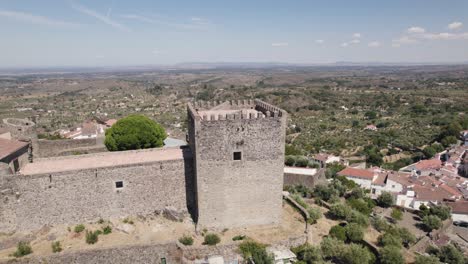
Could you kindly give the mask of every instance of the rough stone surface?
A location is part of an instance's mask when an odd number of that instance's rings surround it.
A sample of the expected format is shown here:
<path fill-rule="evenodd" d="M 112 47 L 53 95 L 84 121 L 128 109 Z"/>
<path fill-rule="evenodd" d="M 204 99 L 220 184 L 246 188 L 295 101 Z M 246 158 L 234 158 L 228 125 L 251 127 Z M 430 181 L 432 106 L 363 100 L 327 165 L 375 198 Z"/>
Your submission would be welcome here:
<path fill-rule="evenodd" d="M 39 157 L 51 157 L 58 156 L 64 154 L 73 153 L 74 149 L 83 151 L 83 147 L 91 147 L 98 146 L 96 138 L 92 138 L 88 139 L 74 139 L 52 140 L 38 140 L 37 143 L 38 148 L 37 153 Z"/>
<path fill-rule="evenodd" d="M 317 185 L 322 184 L 326 184 L 327 180 L 325 174 L 325 170 L 321 169 L 314 175 L 313 176 L 309 175 L 293 174 L 289 173 L 284 173 L 284 185 L 287 186 L 303 185 L 311 189 L 312 189 Z"/>

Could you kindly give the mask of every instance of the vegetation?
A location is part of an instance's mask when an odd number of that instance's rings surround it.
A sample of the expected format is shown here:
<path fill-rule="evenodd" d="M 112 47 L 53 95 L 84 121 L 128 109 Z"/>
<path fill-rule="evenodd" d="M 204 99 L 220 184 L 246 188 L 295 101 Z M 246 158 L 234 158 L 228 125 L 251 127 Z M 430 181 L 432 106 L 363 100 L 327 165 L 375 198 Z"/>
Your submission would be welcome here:
<path fill-rule="evenodd" d="M 347 236 L 348 241 L 353 242 L 359 242 L 363 240 L 364 234 L 363 230 L 361 226 L 355 223 L 349 223 L 345 228 L 346 238 Z"/>
<path fill-rule="evenodd" d="M 117 151 L 141 149 L 159 147 L 163 146 L 163 141 L 166 139 L 167 135 L 163 127 L 147 117 L 142 115 L 130 115 L 121 119 L 106 131 L 105 144 L 108 150 L 113 151 Z"/>
<path fill-rule="evenodd" d="M 16 250 L 13 254 L 13 256 L 17 258 L 25 256 L 30 254 L 33 252 L 31 247 L 29 243 L 27 242 L 21 241 L 17 244 L 17 248 Z"/>
<path fill-rule="evenodd" d="M 397 208 L 393 208 L 392 210 L 391 217 L 395 220 L 402 220 L 403 216 L 403 214 L 401 210 Z"/>
<path fill-rule="evenodd" d="M 185 235 L 183 237 L 179 238 L 179 242 L 186 246 L 193 245 L 194 240 L 193 239 L 191 236 Z"/>
<path fill-rule="evenodd" d="M 87 230 L 86 229 L 86 233 L 85 240 L 87 244 L 93 244 L 97 243 L 99 234 L 101 233 L 100 230 L 94 231 L 95 232 Z"/>
<path fill-rule="evenodd" d="M 335 225 L 330 229 L 329 234 L 330 237 L 335 238 L 339 240 L 345 242 L 347 238 L 346 234 L 346 230 L 343 226 L 339 225 Z"/>
<path fill-rule="evenodd" d="M 238 241 L 243 240 L 247 237 L 244 235 L 238 235 L 236 236 L 235 236 L 231 239 L 234 241 Z"/>
<path fill-rule="evenodd" d="M 204 236 L 204 240 L 203 244 L 206 245 L 215 245 L 219 243 L 220 242 L 220 238 L 217 234 L 209 233 Z"/>
<path fill-rule="evenodd" d="M 112 233 L 112 228 L 108 225 L 104 227 L 103 226 L 102 233 L 105 235 Z"/>
<path fill-rule="evenodd" d="M 239 245 L 239 249 L 244 259 L 249 259 L 253 260 L 254 263 L 259 264 L 273 264 L 274 262 L 274 257 L 272 254 L 268 254 L 266 250 L 266 245 L 250 240 L 248 240 L 243 242 Z"/>
<path fill-rule="evenodd" d="M 415 260 L 414 264 L 439 264 L 441 263 L 437 257 L 435 256 L 429 256 L 421 255 L 417 255 L 415 259 Z"/>
<path fill-rule="evenodd" d="M 438 216 L 434 215 L 428 215 L 423 217 L 422 221 L 427 231 L 431 231 L 435 229 L 439 229 L 442 225 L 442 221 L 441 220 Z"/>
<path fill-rule="evenodd" d="M 322 214 L 319 208 L 308 208 L 307 211 L 309 215 L 309 218 L 307 220 L 309 224 L 313 224 L 317 223 L 317 222 L 322 216 Z"/>
<path fill-rule="evenodd" d="M 76 233 L 80 233 L 85 230 L 85 226 L 82 224 L 78 224 L 80 225 L 75 226 L 74 231 Z"/>
<path fill-rule="evenodd" d="M 383 264 L 404 264 L 405 262 L 402 254 L 400 249 L 398 247 L 390 246 L 386 246 L 380 250 L 380 263 Z"/>
<path fill-rule="evenodd" d="M 381 195 L 377 197 L 377 204 L 381 207 L 387 208 L 392 206 L 393 204 L 394 206 L 394 198 L 391 193 L 387 192 L 382 192 L 382 194 Z"/>
<path fill-rule="evenodd" d="M 56 242 L 52 242 L 51 246 L 52 248 L 52 252 L 55 253 L 61 252 L 64 249 L 62 249 L 60 241 L 54 241 Z"/>

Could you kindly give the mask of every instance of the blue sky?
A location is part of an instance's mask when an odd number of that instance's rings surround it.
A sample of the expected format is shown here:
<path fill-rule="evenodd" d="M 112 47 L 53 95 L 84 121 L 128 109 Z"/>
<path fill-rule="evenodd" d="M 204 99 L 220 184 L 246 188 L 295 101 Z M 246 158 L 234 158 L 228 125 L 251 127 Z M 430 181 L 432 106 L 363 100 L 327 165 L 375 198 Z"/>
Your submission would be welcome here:
<path fill-rule="evenodd" d="M 218 1 L 211 0 L 187 1 L 173 0 L 169 1 L 139 0 L 128 1 L 106 0 L 69 0 L 0 0 L 0 67 L 63 66 L 114 66 L 171 64 L 185 62 L 263 62 L 324 63 L 340 61 L 369 62 L 468 62 L 468 1 L 464 0 L 367 0 L 275 1 L 256 0 Z"/>

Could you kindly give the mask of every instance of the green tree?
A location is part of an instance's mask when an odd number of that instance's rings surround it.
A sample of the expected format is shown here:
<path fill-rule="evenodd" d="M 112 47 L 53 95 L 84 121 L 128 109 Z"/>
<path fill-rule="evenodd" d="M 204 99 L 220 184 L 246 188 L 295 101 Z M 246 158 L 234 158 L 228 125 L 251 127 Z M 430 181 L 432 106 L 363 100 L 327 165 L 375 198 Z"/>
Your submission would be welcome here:
<path fill-rule="evenodd" d="M 436 151 L 432 146 L 428 146 L 423 149 L 423 153 L 427 159 L 429 159 L 435 156 L 436 152 Z"/>
<path fill-rule="evenodd" d="M 438 206 L 431 206 L 429 209 L 429 214 L 438 216 L 442 221 L 446 221 L 449 217 L 450 219 L 451 211 L 450 207 L 442 205 Z"/>
<path fill-rule="evenodd" d="M 405 264 L 404 259 L 400 249 L 398 247 L 390 246 L 386 246 L 380 250 L 380 263 L 383 264 Z"/>
<path fill-rule="evenodd" d="M 425 227 L 428 231 L 431 231 L 435 229 L 439 229 L 442 225 L 442 221 L 441 220 L 438 216 L 434 215 L 428 215 L 424 217 L 422 221 Z"/>
<path fill-rule="evenodd" d="M 446 136 L 448 137 L 444 137 L 441 142 L 444 147 L 448 147 L 457 143 L 457 138 L 454 136 Z"/>
<path fill-rule="evenodd" d="M 203 244 L 206 245 L 215 245 L 219 243 L 221 241 L 218 235 L 211 233 L 205 235 Z"/>
<path fill-rule="evenodd" d="M 113 151 L 117 151 L 141 149 L 159 147 L 163 146 L 163 141 L 166 139 L 167 135 L 163 127 L 147 117 L 142 115 L 130 115 L 120 120 L 106 131 L 105 144 L 108 150 Z"/>
<path fill-rule="evenodd" d="M 382 193 L 377 199 L 377 204 L 382 207 L 387 208 L 393 205 L 394 203 L 394 199 L 391 193 L 387 192 L 382 192 Z"/>
<path fill-rule="evenodd" d="M 402 220 L 403 216 L 403 214 L 401 210 L 397 208 L 393 208 L 392 210 L 391 217 L 395 220 Z"/>
<path fill-rule="evenodd" d="M 320 262 L 324 259 L 322 257 L 320 248 L 313 246 L 309 244 L 304 244 L 302 245 L 291 249 L 296 255 L 298 260 L 302 261 L 308 264 L 312 264 L 315 263 Z"/>
<path fill-rule="evenodd" d="M 334 217 L 338 219 L 344 220 L 350 216 L 352 211 L 350 207 L 346 205 L 339 203 L 332 205 L 329 211 L 329 214 Z"/>
<path fill-rule="evenodd" d="M 369 250 L 361 245 L 352 243 L 350 245 L 346 247 L 341 257 L 342 263 L 353 264 L 369 264 L 374 263 L 375 258 Z"/>
<path fill-rule="evenodd" d="M 322 216 L 322 214 L 319 208 L 309 208 L 308 211 L 309 215 L 309 219 L 308 220 L 309 224 L 313 224 L 317 223 L 317 222 Z"/>
<path fill-rule="evenodd" d="M 361 226 L 355 223 L 350 223 L 345 227 L 345 231 L 347 239 L 352 242 L 358 242 L 363 240 L 364 234 L 363 230 Z"/>
<path fill-rule="evenodd" d="M 341 241 L 345 241 L 346 239 L 346 229 L 343 227 L 339 225 L 335 225 L 330 229 L 329 234 L 332 237 L 337 239 Z"/>
<path fill-rule="evenodd" d="M 274 262 L 274 257 L 272 254 L 268 254 L 266 250 L 266 245 L 250 240 L 242 242 L 239 246 L 239 249 L 242 254 L 243 258 L 247 260 L 251 258 L 256 264 L 273 264 Z"/>
<path fill-rule="evenodd" d="M 451 264 L 464 264 L 465 260 L 463 254 L 459 249 L 454 246 L 450 244 L 440 248 L 439 258 L 441 262 Z"/>
<path fill-rule="evenodd" d="M 433 256 L 417 255 L 415 260 L 414 264 L 439 264 L 441 263 L 437 257 Z"/>

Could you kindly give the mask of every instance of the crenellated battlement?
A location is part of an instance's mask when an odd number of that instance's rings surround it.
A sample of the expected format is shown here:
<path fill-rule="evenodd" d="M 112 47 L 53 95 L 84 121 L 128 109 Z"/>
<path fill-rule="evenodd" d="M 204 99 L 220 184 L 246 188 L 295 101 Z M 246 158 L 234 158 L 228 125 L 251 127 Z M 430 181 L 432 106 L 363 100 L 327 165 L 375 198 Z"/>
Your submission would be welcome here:
<path fill-rule="evenodd" d="M 285 116 L 284 110 L 257 99 L 251 100 L 234 100 L 222 102 L 220 101 L 203 101 L 195 102 L 192 106 L 189 102 L 188 107 L 189 113 L 194 120 L 207 121 L 239 120 L 244 119 L 254 119 L 277 118 L 281 118 Z"/>

